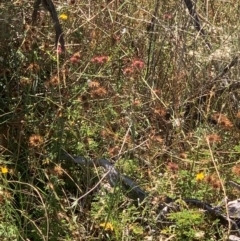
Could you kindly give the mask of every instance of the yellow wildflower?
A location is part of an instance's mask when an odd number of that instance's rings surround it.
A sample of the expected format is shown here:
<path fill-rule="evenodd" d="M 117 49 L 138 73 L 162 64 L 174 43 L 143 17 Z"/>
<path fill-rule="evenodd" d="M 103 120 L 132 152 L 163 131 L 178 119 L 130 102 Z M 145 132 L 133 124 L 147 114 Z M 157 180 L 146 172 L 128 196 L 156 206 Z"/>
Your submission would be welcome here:
<path fill-rule="evenodd" d="M 1 167 L 1 173 L 5 174 L 8 173 L 8 168 L 6 167 Z"/>
<path fill-rule="evenodd" d="M 105 231 L 109 231 L 107 230 L 113 231 L 113 229 L 114 229 L 112 224 L 109 222 L 105 223 L 101 223 L 100 226 L 101 227 L 103 227 Z"/>
<path fill-rule="evenodd" d="M 68 16 L 67 15 L 63 13 L 64 14 L 62 14 L 58 17 L 63 20 L 67 20 L 68 18 Z"/>
<path fill-rule="evenodd" d="M 197 182 L 198 181 L 202 181 L 203 180 L 205 176 L 203 172 L 201 172 L 197 174 L 196 177 Z"/>

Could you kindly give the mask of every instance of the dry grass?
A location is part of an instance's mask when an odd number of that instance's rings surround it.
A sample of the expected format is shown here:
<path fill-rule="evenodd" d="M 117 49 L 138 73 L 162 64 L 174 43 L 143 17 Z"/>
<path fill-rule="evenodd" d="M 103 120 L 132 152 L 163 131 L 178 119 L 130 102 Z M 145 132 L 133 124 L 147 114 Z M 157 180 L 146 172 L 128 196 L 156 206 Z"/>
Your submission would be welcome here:
<path fill-rule="evenodd" d="M 113 0 L 79 1 L 56 1 L 57 13 L 68 16 L 60 19 L 65 34 L 66 54 L 56 51 L 54 44 L 54 30 L 48 12 L 40 12 L 37 26 L 31 26 L 32 3 L 22 0 L 0 4 L 1 17 L 0 26 L 4 34 L 0 38 L 0 86 L 1 100 L 0 165 L 10 171 L 1 175 L 0 201 L 5 207 L 0 216 L 0 236 L 5 240 L 194 240 L 196 234 L 203 234 L 202 240 L 224 240 L 228 228 L 220 227 L 217 236 L 216 231 L 217 224 L 212 222 L 202 214 L 186 213 L 187 208 L 182 207 L 181 216 L 171 218 L 178 225 L 183 218 L 191 220 L 184 226 L 170 226 L 157 223 L 158 205 L 164 201 L 163 196 L 198 198 L 217 205 L 226 195 L 233 200 L 239 194 L 226 185 L 227 180 L 239 181 L 239 100 L 238 81 L 239 71 L 237 61 L 239 45 L 238 2 L 203 1 L 197 4 L 197 11 L 206 34 L 205 38 L 197 32 L 183 2 L 167 1 L 157 3 L 144 0 L 130 1 Z M 59 157 L 62 150 L 95 159 L 106 156 L 153 197 L 140 208 L 135 207 L 118 189 L 111 189 L 104 180 L 98 189 L 76 202 L 97 183 L 103 174 L 98 168 L 90 170 L 62 161 Z M 212 51 L 207 47 L 205 39 L 212 45 Z"/>

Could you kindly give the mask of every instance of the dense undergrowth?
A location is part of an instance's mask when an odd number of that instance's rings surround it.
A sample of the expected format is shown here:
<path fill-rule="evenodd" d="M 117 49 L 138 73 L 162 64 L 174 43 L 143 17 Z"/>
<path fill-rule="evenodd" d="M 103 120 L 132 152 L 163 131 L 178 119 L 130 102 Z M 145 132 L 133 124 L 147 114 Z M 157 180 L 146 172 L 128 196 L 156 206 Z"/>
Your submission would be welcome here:
<path fill-rule="evenodd" d="M 54 29 L 48 12 L 40 11 L 37 26 L 31 26 L 32 2 L 24 0 L 12 1 L 0 5 L 1 20 L 0 63 L 1 122 L 0 133 L 1 148 L 0 163 L 1 167 L 0 202 L 0 240 L 65 240 L 227 240 L 229 230 L 198 209 L 189 207 L 180 200 L 184 197 L 196 198 L 217 205 L 226 197 L 236 199 L 240 193 L 226 184 L 228 180 L 240 181 L 239 143 L 240 123 L 238 80 L 239 74 L 238 56 L 240 27 L 238 21 L 240 7 L 238 1 L 199 1 L 196 7 L 205 35 L 201 35 L 196 29 L 183 1 L 108 0 L 54 1 L 63 28 L 66 45 L 66 54 L 54 48 Z M 124 196 L 120 188 L 111 188 L 106 181 L 101 181 L 97 188 L 89 192 L 99 181 L 104 173 L 99 167 L 91 169 L 61 160 L 62 151 L 94 159 L 104 157 L 111 160 L 117 168 L 137 182 L 151 197 L 138 206 Z M 179 198 L 180 209 L 170 214 L 163 224 L 157 220 L 160 205 L 166 195 Z"/>

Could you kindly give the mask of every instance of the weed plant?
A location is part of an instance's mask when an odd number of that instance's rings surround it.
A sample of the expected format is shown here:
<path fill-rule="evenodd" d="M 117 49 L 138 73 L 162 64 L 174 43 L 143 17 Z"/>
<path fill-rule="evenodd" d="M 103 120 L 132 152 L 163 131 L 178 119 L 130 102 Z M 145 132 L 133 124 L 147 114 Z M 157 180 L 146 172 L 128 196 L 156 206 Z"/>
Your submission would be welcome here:
<path fill-rule="evenodd" d="M 184 1 L 108 0 L 89 1 L 85 0 L 54 1 L 63 30 L 66 44 L 66 54 L 54 46 L 55 35 L 49 12 L 40 10 L 37 26 L 31 26 L 33 2 L 24 0 L 15 1 L 11 0 L 0 4 L 1 21 L 0 52 L 0 92 L 1 96 L 0 123 L 0 239 L 4 241 L 12 240 L 51 241 L 111 240 L 227 240 L 230 230 L 199 209 L 187 206 L 180 198 L 196 198 L 217 206 L 225 198 L 236 199 L 239 193 L 227 184 L 227 180 L 240 181 L 239 144 L 240 113 L 239 108 L 239 74 L 238 59 L 240 26 L 238 20 L 240 6 L 238 1 L 198 1 L 196 7 L 205 35 L 198 33 L 194 27 L 193 20 L 186 8 Z M 111 188 L 105 179 L 99 182 L 104 173 L 101 168 L 89 168 L 62 159 L 62 152 L 93 159 L 107 158 L 123 173 L 132 179 L 150 195 L 142 204 L 136 205 L 124 195 L 120 187 Z M 165 196 L 179 198 L 179 209 L 173 211 L 162 220 L 157 219 Z"/>

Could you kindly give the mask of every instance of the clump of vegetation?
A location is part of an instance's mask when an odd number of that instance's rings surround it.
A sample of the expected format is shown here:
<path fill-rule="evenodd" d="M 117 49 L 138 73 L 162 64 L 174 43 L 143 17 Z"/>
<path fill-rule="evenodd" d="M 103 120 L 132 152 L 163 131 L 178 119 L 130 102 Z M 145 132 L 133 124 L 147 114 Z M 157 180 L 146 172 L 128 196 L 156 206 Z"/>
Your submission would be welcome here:
<path fill-rule="evenodd" d="M 158 215 L 165 196 L 184 198 L 195 198 L 217 205 L 225 198 L 236 199 L 239 192 L 226 184 L 228 180 L 240 181 L 239 146 L 239 129 L 240 125 L 238 69 L 239 27 L 237 20 L 239 5 L 237 1 L 233 3 L 214 1 L 197 2 L 195 8 L 199 17 L 196 23 L 195 14 L 187 9 L 189 1 L 111 1 L 97 0 L 92 3 L 85 0 L 80 1 L 55 2 L 59 20 L 63 30 L 66 51 L 55 47 L 55 33 L 50 15 L 47 11 L 39 11 L 35 27 L 31 23 L 33 5 L 25 0 L 0 3 L 1 22 L 0 51 L 0 90 L 1 98 L 0 121 L 0 184 L 0 234 L 1 240 L 153 240 L 225 240 L 230 231 L 227 226 L 220 225 L 218 220 L 213 220 L 200 209 L 192 208 L 183 203 L 166 217 L 165 223 L 159 224 Z M 62 159 L 63 152 L 92 159 L 107 158 L 123 173 L 135 181 L 150 197 L 137 205 L 125 196 L 120 187 L 113 188 L 101 177 L 105 174 L 101 168 L 90 168 Z"/>

